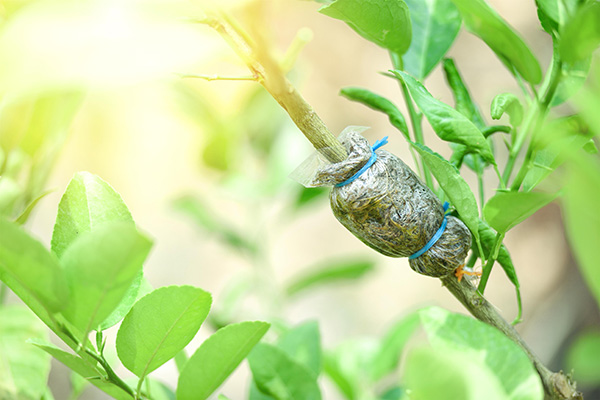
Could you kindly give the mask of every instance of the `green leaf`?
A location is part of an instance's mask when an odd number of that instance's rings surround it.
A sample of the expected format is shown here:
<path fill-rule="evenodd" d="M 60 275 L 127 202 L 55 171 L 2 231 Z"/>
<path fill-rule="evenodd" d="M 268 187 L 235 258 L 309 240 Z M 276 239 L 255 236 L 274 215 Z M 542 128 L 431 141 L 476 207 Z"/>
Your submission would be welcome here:
<path fill-rule="evenodd" d="M 478 370 L 484 370 L 495 378 L 494 390 L 489 389 L 492 394 L 500 386 L 503 395 L 500 399 L 541 400 L 545 396 L 540 378 L 528 357 L 520 347 L 495 328 L 475 319 L 459 314 L 454 314 L 437 307 L 432 307 L 420 311 L 421 323 L 435 354 L 448 356 L 447 362 L 452 363 L 458 356 L 457 363 L 463 367 L 454 369 L 441 365 L 437 365 L 437 370 L 441 372 L 448 372 L 454 370 L 468 371 L 469 375 Z M 492 381 L 486 379 L 479 387 L 477 378 L 469 378 L 468 385 L 469 390 L 485 390 Z M 484 392 L 484 396 L 462 397 L 456 397 L 468 399 L 491 398 Z M 429 377 L 436 377 L 433 372 Z M 430 369 L 435 366 L 430 364 Z"/>
<path fill-rule="evenodd" d="M 266 322 L 254 321 L 229 325 L 219 330 L 202 343 L 185 365 L 179 377 L 176 393 L 178 400 L 204 400 L 219 387 L 249 353 L 271 326 Z"/>
<path fill-rule="evenodd" d="M 534 145 L 536 149 L 535 155 L 532 166 L 527 173 L 523 181 L 523 191 L 530 191 L 559 166 L 563 164 L 566 160 L 577 155 L 590 141 L 589 127 L 583 122 L 579 116 L 572 116 L 553 120 L 544 125 L 539 135 L 539 139 Z"/>
<path fill-rule="evenodd" d="M 452 92 L 455 102 L 455 109 L 474 123 L 477 128 L 482 129 L 485 127 L 485 123 L 477 106 L 472 99 L 468 89 L 461 76 L 452 58 L 445 58 L 443 61 L 443 67 L 446 80 Z"/>
<path fill-rule="evenodd" d="M 16 223 L 21 225 L 25 223 L 28 219 L 31 213 L 35 207 L 38 203 L 40 201 L 49 194 L 53 192 L 53 190 L 45 190 L 34 198 L 35 199 L 31 200 L 27 206 L 15 220 Z"/>
<path fill-rule="evenodd" d="M 477 106 L 472 99 L 468 89 L 461 76 L 453 60 L 447 57 L 443 62 L 443 67 L 446 79 L 452 91 L 455 102 L 455 109 L 471 121 L 482 133 L 485 138 L 490 134 L 483 118 Z M 469 154 L 469 148 L 463 144 L 451 143 L 450 146 L 454 151 L 449 161 L 459 169 L 463 162 L 480 177 L 483 173 L 484 169 L 487 164 L 479 154 Z"/>
<path fill-rule="evenodd" d="M 371 367 L 369 370 L 372 381 L 376 382 L 396 369 L 400 361 L 400 357 L 405 346 L 408 341 L 412 336 L 419 324 L 419 317 L 417 313 L 412 313 L 395 323 L 382 339 L 379 349 L 374 358 Z"/>
<path fill-rule="evenodd" d="M 121 321 L 133 306 L 135 302 L 145 295 L 151 292 L 153 289 L 143 275 L 143 271 L 139 271 L 141 272 L 135 277 L 121 301 L 109 316 L 99 325 L 98 330 L 103 331 L 115 325 Z"/>
<path fill-rule="evenodd" d="M 351 260 L 342 260 L 335 262 L 324 263 L 312 268 L 300 276 L 293 279 L 287 286 L 286 292 L 288 296 L 291 296 L 308 289 L 328 283 L 358 279 L 368 273 L 374 270 L 375 262 L 368 260 L 359 260 L 353 259 Z"/>
<path fill-rule="evenodd" d="M 257 344 L 248 357 L 248 359 L 253 376 L 255 382 L 260 391 L 269 395 L 278 400 L 321 400 L 321 395 L 320 390 L 316 380 L 316 376 L 306 368 L 296 362 L 289 357 L 281 350 L 274 346 L 263 343 Z"/>
<path fill-rule="evenodd" d="M 589 331 L 579 336 L 569 348 L 566 359 L 566 369 L 572 371 L 578 383 L 591 386 L 600 384 L 600 331 Z"/>
<path fill-rule="evenodd" d="M 319 12 L 328 16 L 345 22 L 360 35 L 364 38 L 394 53 L 403 54 L 408 50 L 411 40 L 411 25 L 408 8 L 404 1 L 400 0 L 393 1 L 379 0 L 337 0 L 320 8 Z"/>
<path fill-rule="evenodd" d="M 118 222 L 105 224 L 80 236 L 63 254 L 62 262 L 71 292 L 71 297 L 67 306 L 62 312 L 65 317 L 69 321 L 82 332 L 83 336 L 79 338 L 84 343 L 89 332 L 98 328 L 101 323 L 107 318 L 120 303 L 134 280 L 141 270 L 152 244 L 150 240 L 140 234 L 132 224 Z"/>
<path fill-rule="evenodd" d="M 521 222 L 528 218 L 541 208 L 553 201 L 557 196 L 553 194 L 526 192 L 504 192 L 497 194 L 487 201 L 483 209 L 483 214 L 487 223 L 499 233 L 505 233 Z"/>
<path fill-rule="evenodd" d="M 273 400 L 275 399 L 271 396 L 260 391 L 257 386 L 255 381 L 253 379 L 250 383 L 250 387 L 248 395 L 248 400 Z"/>
<path fill-rule="evenodd" d="M 554 26 L 556 31 L 558 31 L 559 27 L 563 27 L 569 19 L 576 11 L 580 0 L 536 0 L 536 4 L 539 10 L 551 21 L 555 23 Z"/>
<path fill-rule="evenodd" d="M 600 44 L 600 2 L 593 1 L 581 7 L 573 17 L 566 24 L 561 34 L 561 38 L 559 46 L 559 53 L 563 60 L 569 63 L 573 63 L 588 58 Z"/>
<path fill-rule="evenodd" d="M 23 230 L 15 224 L 0 218 L 0 279 L 8 285 L 26 304 L 30 305 L 33 301 L 42 306 L 50 313 L 59 311 L 65 306 L 69 293 L 66 280 L 56 257 L 47 250 L 42 244 L 31 237 Z"/>
<path fill-rule="evenodd" d="M 572 63 L 563 63 L 562 65 L 561 72 L 562 76 L 550 105 L 553 107 L 560 105 L 570 98 L 580 90 L 587 78 L 591 65 L 592 58 L 591 56 Z M 555 68 L 555 64 L 553 63 L 551 68 Z M 551 71 L 547 73 L 553 73 Z"/>
<path fill-rule="evenodd" d="M 324 371 L 344 395 L 347 399 L 360 399 L 364 393 L 364 388 L 372 386 L 370 371 L 376 357 L 381 349 L 379 341 L 370 338 L 362 339 L 347 340 L 341 343 L 333 350 L 327 352 L 324 361 Z"/>
<path fill-rule="evenodd" d="M 459 31 L 462 20 L 457 9 L 450 0 L 405 0 L 409 8 L 412 27 L 412 41 L 408 50 L 403 57 L 404 70 L 421 80 L 429 75 L 432 70 L 446 53 L 454 41 Z"/>
<path fill-rule="evenodd" d="M 509 115 L 511 125 L 515 127 L 519 126 L 522 122 L 524 111 L 519 99 L 513 93 L 503 93 L 495 96 L 491 104 L 491 117 L 496 120 L 500 119 L 504 113 Z"/>
<path fill-rule="evenodd" d="M 134 223 L 131 214 L 118 193 L 106 182 L 97 176 L 87 172 L 79 172 L 74 175 L 60 201 L 58 213 L 53 233 L 51 245 L 54 252 L 60 258 L 68 247 L 81 235 L 91 231 L 104 224 L 112 222 Z M 132 283 L 122 301 L 110 316 L 99 326 L 99 330 L 105 330 L 119 322 L 134 304 L 143 276 L 141 271 Z"/>
<path fill-rule="evenodd" d="M 479 213 L 476 200 L 469 186 L 461 176 L 456 168 L 438 154 L 425 146 L 418 144 L 413 144 L 413 148 L 421 155 L 422 159 L 426 164 L 451 202 L 458 212 L 462 220 L 469 229 L 475 238 L 479 239 Z"/>
<path fill-rule="evenodd" d="M 369 107 L 372 109 L 383 112 L 388 116 L 390 123 L 400 131 L 408 141 L 410 140 L 407 125 L 404 117 L 398 108 L 389 100 L 366 89 L 354 87 L 348 87 L 342 89 L 340 92 L 341 95 L 351 100 L 356 101 Z"/>
<path fill-rule="evenodd" d="M 465 354 L 454 349 L 437 349 L 418 347 L 409 353 L 406 361 L 404 379 L 406 389 L 410 391 L 410 399 L 450 399 L 473 400 L 483 399 L 490 400 L 509 400 L 494 373 L 472 354 Z"/>
<path fill-rule="evenodd" d="M 81 235 L 94 229 L 101 224 L 109 222 L 130 222 L 133 226 L 133 220 L 130 213 L 119 194 L 107 183 L 97 176 L 87 172 L 79 172 L 74 175 L 61 199 L 51 242 L 52 251 L 60 258 L 68 247 Z"/>
<path fill-rule="evenodd" d="M 411 96 L 425 115 L 437 135 L 443 140 L 451 142 L 463 144 L 474 151 L 479 153 L 485 159 L 491 163 L 495 164 L 494 158 L 490 147 L 480 130 L 465 116 L 448 105 L 434 98 L 425 88 L 422 84 L 409 75 L 401 71 L 392 71 L 394 75 L 405 82 L 411 94 Z"/>
<path fill-rule="evenodd" d="M 155 290 L 138 301 L 128 313 L 122 323 L 118 332 L 116 343 L 118 355 L 124 366 L 141 379 L 172 358 L 179 352 L 193 339 L 209 312 L 211 303 L 211 298 L 210 294 L 198 288 L 190 286 L 168 286 Z"/>
<path fill-rule="evenodd" d="M 321 369 L 321 349 L 319 327 L 317 321 L 311 321 L 299 325 L 283 333 L 279 338 L 277 343 L 277 347 L 298 363 L 313 372 L 315 376 L 319 376 Z"/>
<path fill-rule="evenodd" d="M 509 68 L 512 73 L 512 66 L 526 80 L 532 84 L 536 84 L 540 83 L 542 76 L 541 69 L 537 60 L 531 51 L 519 35 L 483 0 L 452 0 L 462 15 L 466 28 L 485 42 Z"/>
<path fill-rule="evenodd" d="M 67 352 L 46 341 L 32 339 L 28 341 L 34 345 L 43 350 L 65 365 L 74 372 L 86 379 L 92 384 L 115 399 L 120 400 L 131 400 L 131 396 L 117 386 L 109 382 L 105 379 L 100 379 L 103 375 L 102 371 L 82 358 Z"/>
<path fill-rule="evenodd" d="M 600 204 L 600 164 L 597 159 L 591 156 L 582 155 L 570 161 L 567 165 L 566 188 L 564 196 L 563 209 L 567 235 L 583 276 L 592 293 L 600 305 L 600 269 L 598 263 L 598 256 L 597 247 L 600 242 L 600 215 L 597 211 L 598 204 Z"/>
<path fill-rule="evenodd" d="M 293 201 L 293 205 L 296 210 L 300 209 L 317 202 L 321 199 L 325 198 L 329 194 L 330 190 L 326 188 L 321 187 L 309 188 L 299 185 L 300 187 L 298 194 Z"/>
<path fill-rule="evenodd" d="M 33 337 L 47 340 L 48 332 L 44 325 L 30 310 L 23 306 L 12 305 L 0 307 L 0 398 L 5 399 L 33 400 L 40 399 L 46 390 L 48 377 L 50 370 L 50 357 L 40 350 L 29 344 L 27 340 Z"/>
<path fill-rule="evenodd" d="M 147 377 L 143 385 L 146 389 L 147 393 L 150 395 L 152 400 L 176 400 L 176 396 L 174 391 L 168 386 L 164 383 L 154 379 Z"/>
<path fill-rule="evenodd" d="M 378 399 L 381 400 L 401 400 L 405 399 L 405 391 L 399 386 L 392 386 L 392 387 L 388 389 L 380 395 L 379 395 Z"/>

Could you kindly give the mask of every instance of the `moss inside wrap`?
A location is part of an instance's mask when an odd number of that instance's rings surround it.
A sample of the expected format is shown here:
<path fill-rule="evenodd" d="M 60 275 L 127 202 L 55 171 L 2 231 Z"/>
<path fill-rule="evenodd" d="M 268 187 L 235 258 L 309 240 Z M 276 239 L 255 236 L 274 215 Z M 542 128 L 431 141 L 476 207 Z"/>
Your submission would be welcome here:
<path fill-rule="evenodd" d="M 333 186 L 330 196 L 330 204 L 335 216 L 350 232 L 364 243 L 386 256 L 395 257 L 408 257 L 423 248 L 441 226 L 444 218 L 444 210 L 441 203 L 434 193 L 415 175 L 413 171 L 396 156 L 384 150 L 376 150 L 377 158 L 374 164 L 353 181 L 343 186 L 338 187 L 334 186 L 347 180 L 360 170 L 368 161 L 372 153 L 370 143 L 359 133 L 365 128 L 349 127 L 340 135 L 340 140 L 348 152 L 348 158 L 342 162 L 319 166 L 307 186 Z M 421 274 L 437 277 L 447 275 L 463 264 L 471 245 L 471 233 L 461 220 L 452 216 L 447 216 L 447 225 L 442 235 L 434 245 L 419 257 L 409 260 L 411 268 Z"/>

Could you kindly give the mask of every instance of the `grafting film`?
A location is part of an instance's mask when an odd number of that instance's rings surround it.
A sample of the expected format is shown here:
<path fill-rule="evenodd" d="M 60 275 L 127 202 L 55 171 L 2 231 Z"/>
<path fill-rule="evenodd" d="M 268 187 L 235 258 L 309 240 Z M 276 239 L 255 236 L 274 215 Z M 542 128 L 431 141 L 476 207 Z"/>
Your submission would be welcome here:
<path fill-rule="evenodd" d="M 384 255 L 392 257 L 407 257 L 422 249 L 440 228 L 444 218 L 444 210 L 439 200 L 431 190 L 423 184 L 410 168 L 394 155 L 384 150 L 376 150 L 377 159 L 367 170 L 350 182 L 340 187 L 334 186 L 346 181 L 358 172 L 371 158 L 372 150 L 367 140 L 359 134 L 366 128 L 358 127 L 347 127 L 339 138 L 349 154 L 347 159 L 338 163 L 328 164 L 314 157 L 300 166 L 295 175 L 306 187 L 333 186 L 330 196 L 331 209 L 339 222 L 361 241 Z M 411 268 L 421 274 L 438 277 L 451 273 L 464 262 L 471 244 L 471 235 L 468 229 L 458 218 L 447 216 L 447 225 L 442 235 L 432 247 L 420 256 L 409 260 Z"/>

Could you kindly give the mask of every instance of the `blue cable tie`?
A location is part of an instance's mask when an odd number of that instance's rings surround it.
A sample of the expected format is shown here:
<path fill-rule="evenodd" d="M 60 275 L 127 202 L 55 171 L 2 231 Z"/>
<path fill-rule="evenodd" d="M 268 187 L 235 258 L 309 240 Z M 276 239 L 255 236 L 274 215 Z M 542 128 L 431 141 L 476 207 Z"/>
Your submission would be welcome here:
<path fill-rule="evenodd" d="M 444 218 L 440 227 L 430 240 L 426 243 L 424 247 L 419 250 L 408 257 L 410 259 L 414 259 L 419 257 L 427 251 L 437 242 L 444 232 L 447 224 L 447 214 L 444 214 Z M 444 213 L 448 210 L 449 205 L 448 201 L 443 204 Z"/>
<path fill-rule="evenodd" d="M 335 185 L 335 187 L 341 187 L 346 185 L 357 179 L 361 175 L 374 164 L 377 159 L 376 150 L 384 145 L 388 143 L 388 135 L 375 143 L 371 148 L 372 153 L 370 158 L 366 164 L 357 172 L 353 176 L 342 182 Z"/>

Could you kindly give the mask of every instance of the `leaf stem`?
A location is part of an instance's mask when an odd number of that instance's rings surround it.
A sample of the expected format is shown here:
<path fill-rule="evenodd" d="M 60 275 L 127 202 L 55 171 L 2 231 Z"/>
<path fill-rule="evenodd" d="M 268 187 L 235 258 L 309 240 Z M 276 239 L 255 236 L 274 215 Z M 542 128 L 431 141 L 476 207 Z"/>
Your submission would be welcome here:
<path fill-rule="evenodd" d="M 477 174 L 478 184 L 478 188 L 480 200 L 480 209 L 482 210 L 485 203 L 484 186 L 483 173 L 481 172 Z"/>
<path fill-rule="evenodd" d="M 398 80 L 409 114 L 415 142 L 424 145 L 425 143 L 421 124 L 422 118 L 422 114 L 417 111 L 413 103 L 406 85 L 402 80 Z M 424 161 L 421 158 L 421 168 L 423 172 L 423 177 L 428 187 L 433 190 L 434 189 L 432 177 Z M 394 69 L 403 70 L 402 60 L 400 56 L 390 51 L 390 56 Z"/>
<path fill-rule="evenodd" d="M 0 305 L 4 304 L 5 301 L 7 296 L 8 292 L 7 286 L 2 282 L 0 282 Z"/>
<path fill-rule="evenodd" d="M 521 297 L 520 288 L 519 286 L 515 286 L 517 297 L 518 312 L 516 317 L 515 318 L 511 323 L 513 326 L 521 322 L 522 322 L 522 301 Z"/>
<path fill-rule="evenodd" d="M 511 149 L 509 157 L 504 173 L 504 180 L 508 182 L 516 159 L 523 145 L 528 137 L 530 137 L 529 148 L 517 175 L 511 186 L 511 190 L 518 191 L 527 173 L 533 164 L 533 157 L 535 152 L 532 148 L 533 139 L 542 122 L 546 115 L 562 77 L 562 62 L 558 57 L 555 51 L 550 73 L 546 75 L 546 79 L 542 87 L 544 87 L 544 95 L 540 101 L 535 91 L 537 101 L 531 106 L 522 129 L 517 136 L 517 138 Z"/>
<path fill-rule="evenodd" d="M 76 352 L 81 356 L 82 351 L 101 365 L 106 373 L 106 377 L 101 377 L 109 382 L 119 387 L 133 398 L 137 398 L 135 393 L 132 388 L 123 381 L 114 371 L 103 355 L 103 348 L 102 335 L 97 335 L 96 338 L 101 344 L 99 351 L 100 353 L 82 344 L 80 340 L 74 335 L 68 327 L 64 325 L 60 325 L 60 331 L 72 340 L 77 346 Z"/>
<path fill-rule="evenodd" d="M 496 259 L 497 259 L 502 242 L 504 238 L 505 233 L 497 233 L 493 247 L 488 255 L 487 261 L 483 268 L 482 275 L 478 288 L 478 291 L 483 294 L 493 266 Z"/>
<path fill-rule="evenodd" d="M 499 186 L 501 190 L 506 190 L 506 185 L 502 175 L 499 170 L 497 165 L 495 164 L 494 163 L 493 168 L 498 178 L 499 182 Z"/>
<path fill-rule="evenodd" d="M 137 400 L 139 400 L 142 392 L 142 387 L 145 380 L 145 376 L 143 377 L 141 377 L 138 381 L 138 385 L 137 385 L 134 399 Z"/>

